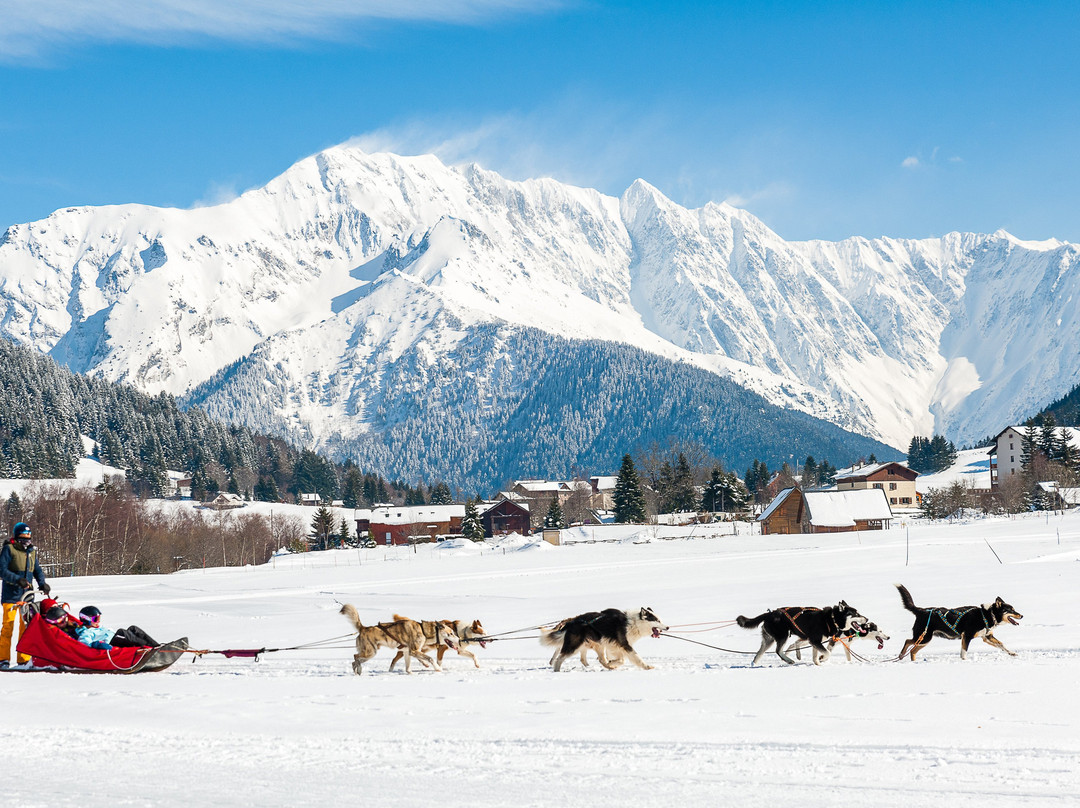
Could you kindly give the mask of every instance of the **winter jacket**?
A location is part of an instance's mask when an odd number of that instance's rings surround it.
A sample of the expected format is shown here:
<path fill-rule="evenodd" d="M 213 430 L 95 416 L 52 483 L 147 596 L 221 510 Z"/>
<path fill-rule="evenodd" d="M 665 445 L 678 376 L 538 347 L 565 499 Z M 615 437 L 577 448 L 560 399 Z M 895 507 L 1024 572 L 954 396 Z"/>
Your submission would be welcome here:
<path fill-rule="evenodd" d="M 80 624 L 76 629 L 77 639 L 84 644 L 90 646 L 97 642 L 108 644 L 115 632 L 113 630 L 100 627 L 93 627 Z"/>
<path fill-rule="evenodd" d="M 45 584 L 45 577 L 37 558 L 36 549 L 32 548 L 27 552 L 20 550 L 13 545 L 12 540 L 7 540 L 0 551 L 0 579 L 2 579 L 2 591 L 0 591 L 0 600 L 4 603 L 15 603 L 21 600 L 25 591 L 20 582 L 25 580 L 35 579 L 39 587 Z"/>

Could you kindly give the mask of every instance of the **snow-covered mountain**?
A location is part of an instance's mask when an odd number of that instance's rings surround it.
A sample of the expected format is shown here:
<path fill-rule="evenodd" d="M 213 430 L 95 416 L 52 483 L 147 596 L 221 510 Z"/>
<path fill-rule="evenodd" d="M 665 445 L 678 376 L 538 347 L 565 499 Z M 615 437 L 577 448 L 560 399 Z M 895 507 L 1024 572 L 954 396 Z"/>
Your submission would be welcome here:
<path fill-rule="evenodd" d="M 521 352 L 544 332 L 579 345 L 583 339 L 630 347 L 731 380 L 769 400 L 903 448 L 913 434 L 940 432 L 961 443 L 1022 419 L 1080 382 L 1077 303 L 1080 299 L 1080 249 L 1064 242 L 1022 242 L 1003 232 L 913 240 L 855 238 L 837 242 L 786 242 L 749 213 L 720 203 L 689 211 L 639 179 L 619 199 L 546 179 L 513 182 L 475 166 L 448 167 L 435 158 L 369 154 L 344 145 L 302 160 L 272 182 L 223 205 L 186 210 L 130 205 L 61 210 L 42 221 L 12 226 L 0 237 L 0 305 L 3 335 L 51 354 L 74 369 L 130 382 L 148 391 L 188 394 L 214 411 L 337 445 L 361 440 L 408 417 L 387 407 L 402 390 L 437 403 L 450 376 L 473 373 L 472 408 L 480 419 L 499 391 L 520 386 L 536 357 Z"/>

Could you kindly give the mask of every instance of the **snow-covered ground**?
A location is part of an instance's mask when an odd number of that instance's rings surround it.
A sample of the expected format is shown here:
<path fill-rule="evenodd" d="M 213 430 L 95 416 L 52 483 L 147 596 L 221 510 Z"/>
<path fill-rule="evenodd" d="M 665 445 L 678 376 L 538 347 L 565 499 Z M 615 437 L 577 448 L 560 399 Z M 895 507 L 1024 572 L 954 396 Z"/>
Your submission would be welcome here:
<path fill-rule="evenodd" d="M 959 481 L 972 488 L 983 489 L 990 489 L 990 467 L 989 446 L 973 449 L 962 450 L 957 453 L 957 459 L 949 468 L 937 473 L 920 475 L 916 481 L 917 491 L 924 493 L 932 488 L 942 488 Z"/>
<path fill-rule="evenodd" d="M 533 639 L 496 642 L 480 652 L 481 668 L 451 654 L 444 672 L 387 673 L 390 655 L 384 651 L 360 678 L 351 674 L 349 648 L 269 653 L 259 662 L 210 656 L 141 676 L 10 674 L 0 676 L 4 716 L 12 741 L 29 744 L 4 766 L 20 805 L 454 805 L 471 806 L 624 805 L 1035 806 L 1076 804 L 1080 787 L 1080 699 L 1076 694 L 1080 641 L 1076 592 L 1080 561 L 1080 513 L 981 520 L 952 525 L 898 522 L 890 532 L 813 536 L 702 535 L 670 540 L 650 528 L 616 541 L 552 546 L 520 539 L 494 547 L 455 542 L 409 548 L 335 551 L 277 558 L 263 567 L 195 570 L 166 576 L 55 579 L 54 592 L 75 607 L 97 604 L 113 627 L 136 622 L 161 639 L 187 635 L 195 648 L 286 647 L 348 634 L 340 603 L 356 603 L 364 622 L 405 616 L 480 618 L 490 633 L 530 627 L 592 608 L 650 606 L 672 626 L 733 619 L 783 605 L 826 605 L 844 597 L 893 636 L 884 651 L 855 647 L 874 662 L 845 662 L 841 653 L 821 666 L 786 666 L 773 654 L 753 668 L 748 658 L 664 637 L 643 639 L 637 648 L 655 670 L 582 668 L 575 659 L 558 675 L 546 665 L 551 652 Z M 913 623 L 892 586 L 904 582 L 920 605 L 960 606 L 1003 597 L 1026 615 L 1020 625 L 996 631 L 1015 659 L 978 641 L 962 663 L 957 643 L 936 639 L 916 663 L 891 661 Z M 684 636 L 729 649 L 756 650 L 758 634 L 732 626 Z"/>

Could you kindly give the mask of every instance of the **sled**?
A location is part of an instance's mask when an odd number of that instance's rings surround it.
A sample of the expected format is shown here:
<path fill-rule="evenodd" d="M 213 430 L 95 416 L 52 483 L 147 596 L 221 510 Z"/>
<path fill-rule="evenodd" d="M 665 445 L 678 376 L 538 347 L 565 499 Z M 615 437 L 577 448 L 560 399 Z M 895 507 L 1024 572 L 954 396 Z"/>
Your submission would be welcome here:
<path fill-rule="evenodd" d="M 19 666 L 7 668 L 5 672 L 121 673 L 126 674 L 164 670 L 173 664 L 188 650 L 188 640 L 184 638 L 154 647 L 113 648 L 109 650 L 94 649 L 81 643 L 36 615 L 30 620 L 18 642 L 17 653 L 32 656 L 30 667 Z"/>

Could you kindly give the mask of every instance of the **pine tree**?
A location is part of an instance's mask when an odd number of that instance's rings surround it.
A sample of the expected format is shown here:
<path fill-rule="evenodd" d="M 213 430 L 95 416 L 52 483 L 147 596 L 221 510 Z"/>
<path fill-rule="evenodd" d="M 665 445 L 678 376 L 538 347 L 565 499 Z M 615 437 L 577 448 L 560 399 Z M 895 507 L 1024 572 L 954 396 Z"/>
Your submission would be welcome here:
<path fill-rule="evenodd" d="M 341 520 L 337 537 L 341 547 L 351 546 L 352 542 L 352 537 L 349 522 L 344 516 Z"/>
<path fill-rule="evenodd" d="M 613 496 L 615 521 L 619 523 L 644 523 L 646 519 L 645 499 L 637 473 L 630 455 L 626 453 L 623 458 L 615 489 Z"/>
<path fill-rule="evenodd" d="M 675 466 L 670 501 L 672 512 L 685 512 L 694 510 L 697 502 L 697 498 L 692 471 L 684 454 L 680 452 Z"/>
<path fill-rule="evenodd" d="M 347 508 L 355 509 L 359 507 L 364 498 L 364 480 L 363 476 L 355 466 L 350 466 L 346 472 L 342 492 L 343 505 Z"/>
<path fill-rule="evenodd" d="M 558 496 L 554 496 L 552 499 L 546 515 L 544 519 L 543 527 L 546 529 L 561 529 L 566 527 L 562 510 Z"/>
<path fill-rule="evenodd" d="M 273 477 L 269 475 L 262 475 L 259 479 L 254 488 L 254 497 L 257 501 L 268 502 L 276 502 L 280 501 L 280 494 Z"/>
<path fill-rule="evenodd" d="M 703 492 L 700 506 L 702 511 L 715 512 L 721 510 L 721 495 L 723 479 L 723 470 L 721 466 L 717 465 L 712 469 L 709 482 L 707 483 Z"/>
<path fill-rule="evenodd" d="M 484 529 L 479 513 L 478 505 L 480 501 L 478 496 L 475 500 L 467 499 L 465 505 L 465 515 L 462 524 L 462 530 L 464 538 L 474 541 L 481 541 L 484 537 Z"/>
<path fill-rule="evenodd" d="M 320 506 L 315 512 L 311 526 L 312 531 L 311 535 L 315 549 L 324 550 L 328 548 L 330 539 L 335 535 L 335 522 L 333 513 L 325 506 Z"/>
<path fill-rule="evenodd" d="M 448 485 L 441 481 L 431 488 L 429 500 L 430 504 L 435 505 L 447 505 L 453 502 L 452 494 Z"/>

